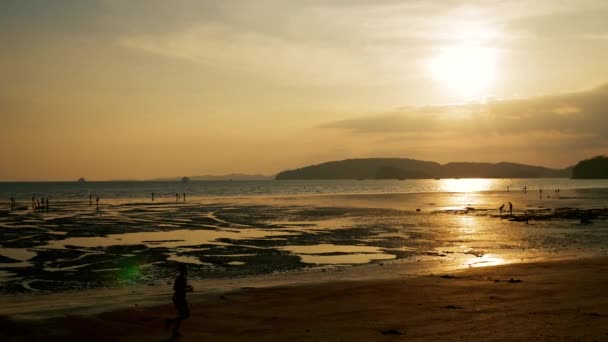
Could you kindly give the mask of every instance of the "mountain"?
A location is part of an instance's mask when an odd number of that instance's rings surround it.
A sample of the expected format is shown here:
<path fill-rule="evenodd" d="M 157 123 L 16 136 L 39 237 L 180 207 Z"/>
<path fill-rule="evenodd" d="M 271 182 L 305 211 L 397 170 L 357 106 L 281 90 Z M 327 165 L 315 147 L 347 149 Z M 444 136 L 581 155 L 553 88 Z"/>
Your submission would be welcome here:
<path fill-rule="evenodd" d="M 181 177 L 177 177 L 163 178 L 153 179 L 156 181 L 180 181 L 184 178 L 188 178 L 190 182 L 191 181 L 210 181 L 233 180 L 237 181 L 252 180 L 272 180 L 274 176 L 268 176 L 256 174 L 252 175 L 246 174 L 233 173 L 235 174 L 219 175 L 205 175 L 201 176 Z"/>
<path fill-rule="evenodd" d="M 368 158 L 366 159 L 350 159 L 339 161 L 333 161 L 292 170 L 283 171 L 276 175 L 276 180 L 297 179 L 417 179 L 440 178 L 538 178 L 542 177 L 555 178 L 569 178 L 571 174 L 571 168 L 561 170 L 529 165 L 503 162 L 494 164 L 490 163 L 479 163 L 455 162 L 442 165 L 434 162 L 402 158 Z"/>
<path fill-rule="evenodd" d="M 521 164 L 504 162 L 494 164 L 490 163 L 476 163 L 458 162 L 456 163 L 448 163 L 442 166 L 442 178 L 544 178 L 569 178 L 571 175 L 571 169 L 552 169 L 544 167 Z"/>
<path fill-rule="evenodd" d="M 294 170 L 284 171 L 277 174 L 276 179 L 362 179 L 366 178 L 377 179 L 398 178 L 402 175 L 408 178 L 431 178 L 441 167 L 440 163 L 421 161 L 410 159 L 384 158 L 373 158 L 371 159 L 352 159 L 340 161 L 335 161 L 309 166 Z"/>
<path fill-rule="evenodd" d="M 580 161 L 573 169 L 572 178 L 579 179 L 608 179 L 608 157 L 604 156 L 598 156 L 593 158 L 585 160 Z"/>

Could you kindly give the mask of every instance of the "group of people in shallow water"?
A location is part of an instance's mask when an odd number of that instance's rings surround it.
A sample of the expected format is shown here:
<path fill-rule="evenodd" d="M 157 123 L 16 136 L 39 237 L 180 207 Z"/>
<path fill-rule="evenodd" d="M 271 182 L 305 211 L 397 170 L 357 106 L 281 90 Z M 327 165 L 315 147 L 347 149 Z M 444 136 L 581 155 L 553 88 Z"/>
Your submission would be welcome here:
<path fill-rule="evenodd" d="M 509 203 L 509 209 L 510 215 L 513 215 L 513 206 L 511 202 L 509 200 L 508 205 Z M 500 215 L 502 215 L 505 205 L 504 202 L 499 208 Z"/>
<path fill-rule="evenodd" d="M 555 196 L 559 196 L 560 194 L 560 190 L 559 188 L 555 190 L 554 191 Z M 523 192 L 526 193 L 528 192 L 528 190 L 527 186 L 524 186 L 522 189 Z M 543 191 L 541 187 L 539 190 L 539 196 L 542 197 Z M 507 191 L 509 191 L 509 187 L 507 187 Z"/>
<path fill-rule="evenodd" d="M 186 194 L 187 193 L 183 192 L 181 198 L 185 204 L 186 201 Z M 179 202 L 180 198 L 180 194 L 178 193 L 175 194 L 176 202 L 176 203 Z M 155 199 L 155 194 L 153 191 L 151 194 L 151 200 L 154 201 Z"/>
<path fill-rule="evenodd" d="M 89 196 L 89 205 L 92 205 L 93 203 L 93 196 L 91 193 Z M 98 208 L 99 204 L 99 196 L 95 196 L 96 205 Z"/>
<path fill-rule="evenodd" d="M 48 197 L 46 198 L 42 197 L 37 199 L 34 195 L 31 199 L 31 205 L 32 211 L 37 212 L 49 211 L 49 201 Z M 17 203 L 15 198 L 14 197 L 10 197 L 10 210 L 14 210 L 17 209 Z"/>
<path fill-rule="evenodd" d="M 559 188 L 554 190 L 554 196 L 559 197 L 560 195 L 560 190 Z M 541 187 L 539 190 L 539 198 L 542 199 L 543 197 L 543 190 Z M 527 187 L 524 187 L 524 192 L 527 193 Z"/>
<path fill-rule="evenodd" d="M 48 212 L 49 210 L 49 201 L 48 197 L 46 198 L 39 198 L 39 199 L 33 196 L 32 199 L 32 210 L 36 212 L 40 212 L 44 211 Z"/>
<path fill-rule="evenodd" d="M 34 212 L 38 212 L 49 211 L 49 197 L 43 198 L 45 197 L 36 198 L 34 195 L 31 200 L 31 207 Z M 89 194 L 89 205 L 93 205 L 94 199 L 98 211 L 99 209 L 99 203 L 100 199 L 98 195 Z M 175 193 L 176 203 L 180 201 L 180 198 L 185 204 L 186 200 L 186 194 L 184 191 L 180 197 L 179 193 Z M 17 203 L 15 197 L 10 197 L 10 210 L 14 210 L 17 209 Z M 156 200 L 155 199 L 155 193 L 152 191 L 151 196 L 152 201 Z"/>
<path fill-rule="evenodd" d="M 179 203 L 180 198 L 180 194 L 179 193 L 175 193 L 176 204 L 178 201 Z M 186 194 L 187 193 L 183 192 L 181 198 L 185 204 L 186 201 Z M 152 201 L 156 200 L 155 199 L 155 193 L 153 192 L 152 191 L 151 196 Z"/>
<path fill-rule="evenodd" d="M 32 196 L 31 201 L 31 205 L 32 211 L 37 212 L 44 212 L 44 211 L 48 212 L 50 207 L 49 202 L 49 197 L 43 197 L 37 198 L 36 196 Z M 13 210 L 17 209 L 17 203 L 15 197 L 10 197 L 10 209 Z M 92 195 L 89 196 L 90 201 L 89 205 L 92 205 Z M 96 197 L 97 207 L 99 204 L 99 196 Z"/>
<path fill-rule="evenodd" d="M 509 201 L 508 203 L 509 207 L 509 211 L 510 215 L 513 215 L 513 204 Z M 503 211 L 505 211 L 505 204 L 503 203 L 499 208 L 500 215 L 502 215 Z M 560 190 L 559 188 L 554 190 L 554 194 L 557 198 L 558 197 L 560 196 Z M 543 191 L 541 187 L 539 190 L 539 198 L 542 199 L 543 197 Z M 523 193 L 527 193 L 528 189 L 525 185 L 522 189 Z M 507 186 L 507 191 L 509 191 L 511 187 Z"/>

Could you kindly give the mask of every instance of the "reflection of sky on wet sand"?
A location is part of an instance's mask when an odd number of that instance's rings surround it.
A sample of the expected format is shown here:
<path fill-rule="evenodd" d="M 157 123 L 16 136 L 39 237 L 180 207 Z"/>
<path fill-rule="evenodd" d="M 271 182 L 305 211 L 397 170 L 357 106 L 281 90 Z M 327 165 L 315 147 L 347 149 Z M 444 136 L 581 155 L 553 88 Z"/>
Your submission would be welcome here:
<path fill-rule="evenodd" d="M 92 247 L 104 247 L 126 245 L 138 245 L 142 244 L 148 247 L 159 247 L 174 248 L 184 246 L 193 246 L 207 244 L 222 244 L 217 239 L 254 239 L 297 234 L 290 232 L 265 230 L 261 229 L 240 229 L 227 231 L 223 230 L 177 230 L 161 232 L 144 232 L 120 234 L 112 234 L 105 237 L 77 237 L 60 240 L 52 241 L 45 247 L 52 248 L 65 248 L 65 246 Z"/>
<path fill-rule="evenodd" d="M 34 265 L 30 262 L 26 261 L 20 261 L 22 262 L 6 263 L 0 263 L 0 268 L 25 268 L 33 266 Z"/>
<path fill-rule="evenodd" d="M 211 264 L 201 262 L 200 259 L 192 256 L 180 255 L 172 254 L 167 257 L 167 260 L 172 261 L 183 263 L 199 265 L 203 265 L 212 266 Z"/>
<path fill-rule="evenodd" d="M 322 265 L 327 264 L 364 264 L 369 263 L 375 260 L 387 260 L 394 259 L 397 257 L 394 255 L 382 253 L 367 253 L 363 254 L 359 253 L 352 253 L 354 254 L 338 255 L 325 255 L 303 254 L 298 255 L 303 263 L 310 264 L 318 264 Z"/>
<path fill-rule="evenodd" d="M 231 266 L 242 266 L 246 264 L 245 262 L 239 261 L 233 261 L 226 263 Z"/>
<path fill-rule="evenodd" d="M 0 255 L 3 256 L 16 260 L 25 261 L 29 260 L 37 255 L 37 253 L 24 248 L 0 248 Z"/>
<path fill-rule="evenodd" d="M 372 246 L 360 246 L 345 245 L 323 244 L 316 245 L 297 245 L 284 247 L 281 249 L 287 250 L 293 253 L 300 254 L 314 254 L 337 253 L 378 253 L 380 250 L 380 248 Z"/>
<path fill-rule="evenodd" d="M 468 265 L 472 267 L 478 267 L 495 266 L 505 264 L 510 262 L 503 258 L 492 254 L 486 254 L 480 257 L 473 257 L 467 258 L 469 259 L 464 262 Z"/>
<path fill-rule="evenodd" d="M 15 276 L 15 274 L 7 271 L 1 270 L 0 271 L 0 281 L 4 281 L 8 280 L 14 276 Z"/>
<path fill-rule="evenodd" d="M 382 248 L 371 246 L 349 245 L 319 244 L 317 245 L 299 245 L 283 247 L 282 249 L 298 255 L 303 263 L 312 264 L 361 264 L 368 263 L 374 260 L 384 260 L 395 259 L 397 256 L 384 252 Z"/>

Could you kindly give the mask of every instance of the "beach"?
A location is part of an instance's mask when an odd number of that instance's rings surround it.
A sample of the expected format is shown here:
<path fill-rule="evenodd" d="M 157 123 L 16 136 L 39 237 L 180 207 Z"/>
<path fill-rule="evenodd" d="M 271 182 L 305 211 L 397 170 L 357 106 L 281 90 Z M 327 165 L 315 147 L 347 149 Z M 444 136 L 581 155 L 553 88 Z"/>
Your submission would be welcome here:
<path fill-rule="evenodd" d="M 321 341 L 352 340 L 605 340 L 605 298 L 608 233 L 608 190 L 600 188 L 546 190 L 542 198 L 538 191 L 480 191 L 474 192 L 356 193 L 364 183 L 349 183 L 351 193 L 217 196 L 190 196 L 177 199 L 157 196 L 155 200 L 120 193 L 116 198 L 102 196 L 99 206 L 85 199 L 56 198 L 47 212 L 25 209 L 0 211 L 0 311 L 2 340 L 166 340 L 171 332 L 164 329 L 165 319 L 176 315 L 171 300 L 178 262 L 189 266 L 189 282 L 196 290 L 188 296 L 193 315 L 182 325 L 183 340 L 317 340 Z M 461 186 L 492 184 L 490 180 L 446 180 L 456 190 Z M 512 203 L 513 212 L 508 205 L 500 212 L 499 205 Z"/>
<path fill-rule="evenodd" d="M 0 119 L 0 341 L 38 341 L 608 341 L 608 121 L 608 0 L 562 1 L 438 1 L 405 0 L 307 1 L 127 1 L 105 0 L 72 1 L 0 0 L 1 53 Z"/>
<path fill-rule="evenodd" d="M 426 269 L 421 262 L 436 262 L 456 268 L 558 258 L 569 255 L 603 256 L 608 245 L 607 204 L 608 193 L 602 189 L 563 190 L 561 196 L 539 198 L 537 194 L 512 191 L 457 193 L 369 194 L 224 197 L 189 197 L 187 202 L 122 198 L 102 200 L 99 207 L 86 201 L 54 200 L 49 211 L 35 212 L 27 209 L 0 212 L 0 294 L 53 292 L 163 284 L 174 276 L 176 262 L 190 264 L 190 276 L 194 279 L 213 279 L 267 275 L 275 273 L 302 272 L 394 261 L 409 263 L 417 272 Z M 514 203 L 513 213 L 498 210 L 499 204 Z"/>
<path fill-rule="evenodd" d="M 608 297 L 604 294 L 608 284 L 608 258 L 589 258 L 582 259 L 514 264 L 467 269 L 453 272 L 419 275 L 399 274 L 402 265 L 374 265 L 375 272 L 386 276 L 374 279 L 342 280 L 322 274 L 318 281 L 299 285 L 246 286 L 226 292 L 190 295 L 192 316 L 182 324 L 183 341 L 286 341 L 387 341 L 402 340 L 427 341 L 431 340 L 530 341 L 600 341 L 608 338 Z M 164 328 L 164 319 L 175 315 L 168 296 L 163 305 L 140 306 L 88 315 L 72 315 L 42 319 L 2 319 L 0 337 L 8 341 L 48 340 L 67 341 L 97 341 L 106 340 L 129 341 L 161 341 L 169 339 L 170 332 Z"/>

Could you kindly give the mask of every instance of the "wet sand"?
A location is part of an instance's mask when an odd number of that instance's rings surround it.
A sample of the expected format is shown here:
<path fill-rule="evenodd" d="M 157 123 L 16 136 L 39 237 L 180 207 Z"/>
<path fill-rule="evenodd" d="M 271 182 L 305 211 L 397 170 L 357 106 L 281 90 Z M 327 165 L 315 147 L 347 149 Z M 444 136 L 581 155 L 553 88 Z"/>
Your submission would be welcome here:
<path fill-rule="evenodd" d="M 39 213 L 26 210 L 0 211 L 0 296 L 5 294 L 57 292 L 109 287 L 160 285 L 172 278 L 176 261 L 190 264 L 190 276 L 194 279 L 224 278 L 306 271 L 310 269 L 379 263 L 394 260 L 416 263 L 429 259 L 466 268 L 472 264 L 495 264 L 543 259 L 582 251 L 600 256 L 608 252 L 608 192 L 604 189 L 563 191 L 561 197 L 539 199 L 536 194 L 516 192 L 321 195 L 315 196 L 266 196 L 215 198 L 189 198 L 188 203 L 125 199 L 103 202 L 99 210 L 87 201 L 56 201 L 49 212 Z M 513 215 L 497 212 L 498 205 L 509 201 L 515 205 Z"/>
<path fill-rule="evenodd" d="M 231 292 L 195 293 L 190 297 L 192 317 L 183 324 L 183 341 L 287 341 L 311 341 L 478 340 L 486 341 L 523 340 L 573 340 L 598 341 L 608 339 L 608 259 L 604 257 L 471 268 L 465 270 L 413 276 L 407 270 L 400 274 L 401 264 L 364 266 L 355 271 L 362 272 L 360 279 L 340 276 L 340 272 L 319 272 L 319 282 L 295 285 L 277 285 L 269 287 L 242 287 Z M 164 319 L 174 314 L 167 296 L 167 304 L 137 307 L 89 315 L 65 315 L 44 320 L 13 320 L 5 317 L 0 322 L 0 339 L 15 341 L 38 340 L 80 341 L 84 340 L 155 341 L 167 340 L 169 333 L 164 327 Z"/>
<path fill-rule="evenodd" d="M 519 192 L 382 194 L 225 198 L 221 199 L 191 198 L 187 204 L 120 201 L 103 204 L 98 212 L 85 203 L 57 202 L 49 213 L 5 212 L 0 214 L 2 244 L 0 259 L 0 340 L 51 340 L 72 341 L 93 340 L 163 341 L 170 337 L 163 320 L 175 314 L 170 299 L 176 261 L 190 263 L 190 278 L 197 291 L 189 296 L 194 316 L 183 324 L 184 340 L 318 340 L 322 341 L 415 340 L 608 340 L 607 299 L 603 292 L 607 285 L 608 197 L 605 190 L 564 191 L 561 197 L 541 198 Z M 516 208 L 513 215 L 497 213 L 497 203 L 512 201 Z"/>

